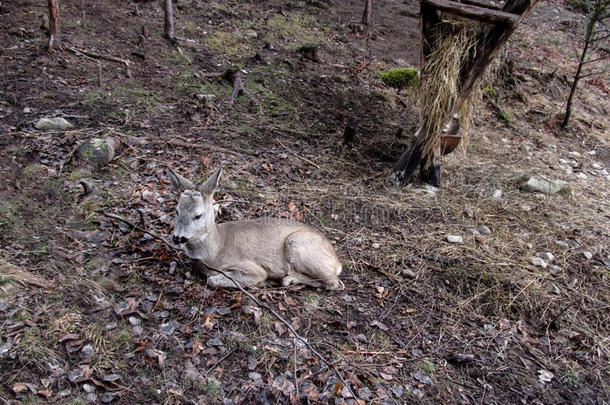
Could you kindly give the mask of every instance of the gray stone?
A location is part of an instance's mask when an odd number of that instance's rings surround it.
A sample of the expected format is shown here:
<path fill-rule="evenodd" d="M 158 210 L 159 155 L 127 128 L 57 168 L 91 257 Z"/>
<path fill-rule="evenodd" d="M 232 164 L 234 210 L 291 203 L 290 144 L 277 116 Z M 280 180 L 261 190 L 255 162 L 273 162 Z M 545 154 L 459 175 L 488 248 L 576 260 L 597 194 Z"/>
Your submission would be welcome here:
<path fill-rule="evenodd" d="M 92 346 L 88 344 L 89 345 L 86 345 L 82 348 L 80 353 L 80 357 L 83 362 L 90 362 L 93 357 L 95 353 L 94 350 Z"/>
<path fill-rule="evenodd" d="M 591 260 L 593 256 L 593 254 L 589 251 L 583 251 L 583 255 L 586 259 L 587 260 Z"/>
<path fill-rule="evenodd" d="M 120 145 L 120 141 L 112 137 L 105 137 L 104 139 L 98 138 L 93 138 L 80 144 L 77 149 L 78 156 L 85 162 L 92 165 L 97 168 L 100 168 L 106 165 L 114 159 L 116 151 Z"/>
<path fill-rule="evenodd" d="M 491 232 L 490 228 L 485 225 L 480 225 L 475 229 L 482 235 L 491 235 L 492 232 Z"/>
<path fill-rule="evenodd" d="M 382 246 L 378 243 L 374 243 L 371 245 L 373 249 L 378 249 Z"/>
<path fill-rule="evenodd" d="M 85 392 L 90 393 L 95 391 L 95 387 L 93 385 L 89 384 L 84 384 L 83 383 L 82 388 Z"/>
<path fill-rule="evenodd" d="M 563 269 L 560 266 L 556 265 L 551 265 L 549 269 L 550 273 L 554 275 L 558 274 Z"/>
<path fill-rule="evenodd" d="M 578 158 L 582 156 L 579 152 L 575 151 L 570 151 L 568 154 L 569 156 L 574 158 Z"/>
<path fill-rule="evenodd" d="M 458 244 L 463 242 L 463 238 L 461 236 L 453 235 L 448 235 L 446 238 L 447 242 L 451 243 Z"/>
<path fill-rule="evenodd" d="M 427 385 L 431 385 L 433 384 L 433 380 L 424 372 L 423 371 L 419 371 L 413 375 L 415 379 Z"/>
<path fill-rule="evenodd" d="M 602 169 L 602 166 L 601 165 L 597 163 L 593 163 L 592 166 L 593 169 L 600 170 Z"/>
<path fill-rule="evenodd" d="M 262 375 L 256 372 L 249 372 L 248 375 L 251 380 L 256 381 L 261 381 L 262 379 Z"/>
<path fill-rule="evenodd" d="M 503 194 L 502 190 L 498 189 L 495 189 L 492 196 L 493 199 L 498 200 L 502 198 Z"/>
<path fill-rule="evenodd" d="M 132 328 L 132 332 L 133 334 L 138 336 L 142 335 L 143 331 L 143 329 L 141 325 L 137 325 Z"/>
<path fill-rule="evenodd" d="M 207 104 L 211 104 L 216 98 L 216 95 L 212 94 L 206 94 L 198 93 L 197 95 L 196 93 L 196 98 L 201 101 L 203 101 Z"/>
<path fill-rule="evenodd" d="M 561 248 L 565 250 L 569 249 L 569 247 L 568 243 L 564 241 L 559 240 L 555 242 L 556 245 Z"/>
<path fill-rule="evenodd" d="M 65 130 L 73 127 L 73 125 L 69 122 L 63 118 L 59 117 L 55 118 L 41 118 L 35 125 L 35 129 L 46 130 Z"/>
<path fill-rule="evenodd" d="M 129 323 L 133 326 L 139 325 L 141 324 L 141 320 L 138 318 L 134 316 L 130 316 L 128 319 Z"/>
<path fill-rule="evenodd" d="M 409 278 L 414 278 L 416 277 L 416 273 L 412 271 L 413 270 L 407 268 L 402 270 L 402 275 Z"/>
<path fill-rule="evenodd" d="M 588 178 L 588 177 L 585 173 L 581 172 L 580 171 L 577 175 L 577 176 L 579 179 L 583 179 L 584 180 Z"/>
<path fill-rule="evenodd" d="M 474 211 L 470 208 L 466 208 L 464 211 L 467 217 L 472 218 L 474 215 Z"/>
<path fill-rule="evenodd" d="M 245 31 L 245 36 L 249 38 L 258 38 L 258 35 L 256 31 L 252 30 L 249 30 Z"/>
<path fill-rule="evenodd" d="M 539 257 L 535 257 L 531 259 L 531 263 L 536 266 L 539 267 L 545 268 L 547 267 L 547 263 L 541 258 Z"/>
<path fill-rule="evenodd" d="M 554 259 L 554 255 L 550 252 L 545 252 L 543 253 L 538 253 L 537 256 L 538 257 L 542 259 L 546 262 L 548 263 L 553 261 Z"/>
<path fill-rule="evenodd" d="M 567 182 L 559 180 L 549 180 L 539 176 L 530 176 L 528 175 L 521 178 L 519 186 L 520 190 L 526 192 L 540 192 L 546 194 L 554 194 L 558 193 L 563 194 L 571 194 L 572 190 L 570 186 Z"/>

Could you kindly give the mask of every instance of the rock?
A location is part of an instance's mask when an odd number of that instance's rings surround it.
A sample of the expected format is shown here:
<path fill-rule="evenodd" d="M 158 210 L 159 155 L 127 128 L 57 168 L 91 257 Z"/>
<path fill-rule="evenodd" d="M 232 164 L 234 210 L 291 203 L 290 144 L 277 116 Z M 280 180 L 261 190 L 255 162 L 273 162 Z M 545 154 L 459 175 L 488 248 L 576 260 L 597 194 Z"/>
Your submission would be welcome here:
<path fill-rule="evenodd" d="M 535 257 L 531 259 L 531 263 L 536 266 L 539 267 L 545 268 L 547 267 L 547 263 L 541 258 L 539 257 Z"/>
<path fill-rule="evenodd" d="M 249 30 L 245 31 L 245 36 L 249 38 L 258 38 L 258 35 L 256 31 L 252 30 Z"/>
<path fill-rule="evenodd" d="M 501 199 L 503 195 L 503 191 L 499 189 L 495 189 L 492 196 L 493 199 L 497 200 Z"/>
<path fill-rule="evenodd" d="M 586 259 L 587 260 L 591 260 L 593 256 L 593 254 L 589 251 L 583 251 L 583 255 Z"/>
<path fill-rule="evenodd" d="M 559 240 L 558 239 L 555 243 L 557 246 L 565 250 L 569 249 L 569 246 L 567 242 Z"/>
<path fill-rule="evenodd" d="M 475 236 L 480 235 L 480 232 L 475 228 L 470 228 L 466 231 L 468 235 Z"/>
<path fill-rule="evenodd" d="M 378 249 L 382 246 L 378 243 L 374 243 L 370 246 L 374 249 Z"/>
<path fill-rule="evenodd" d="M 491 232 L 490 228 L 485 225 L 480 225 L 475 229 L 482 235 L 491 235 L 492 232 Z"/>
<path fill-rule="evenodd" d="M 204 101 L 206 105 L 208 105 L 212 103 L 216 98 L 216 95 L 214 94 L 206 94 L 198 93 L 197 95 L 196 93 L 196 98 L 201 101 Z"/>
<path fill-rule="evenodd" d="M 553 254 L 549 252 L 544 252 L 546 253 L 538 253 L 537 256 L 538 257 L 542 259 L 546 262 L 548 263 L 553 261 L 554 260 L 554 256 Z"/>
<path fill-rule="evenodd" d="M 82 387 L 85 392 L 90 393 L 95 391 L 95 387 L 93 385 L 89 384 L 83 384 Z"/>
<path fill-rule="evenodd" d="M 587 151 L 587 154 L 591 156 L 592 156 L 596 155 L 596 151 L 594 150 L 589 150 L 591 151 Z"/>
<path fill-rule="evenodd" d="M 427 385 L 429 385 L 433 384 L 433 380 L 424 372 L 423 371 L 419 371 L 413 375 L 415 379 Z"/>
<path fill-rule="evenodd" d="M 137 325 L 132 328 L 132 333 L 137 336 L 141 336 L 143 332 L 143 329 L 141 325 Z"/>
<path fill-rule="evenodd" d="M 254 381 L 260 381 L 262 380 L 262 376 L 260 373 L 254 372 L 249 372 L 248 375 L 249 378 Z"/>
<path fill-rule="evenodd" d="M 128 319 L 129 323 L 133 326 L 139 325 L 141 324 L 141 320 L 138 318 L 134 316 L 130 316 Z"/>
<path fill-rule="evenodd" d="M 601 170 L 602 168 L 602 166 L 601 165 L 597 163 L 593 163 L 592 166 L 593 169 L 597 170 Z"/>
<path fill-rule="evenodd" d="M 54 118 L 41 118 L 35 125 L 35 129 L 46 130 L 65 130 L 73 127 L 73 125 L 65 119 L 60 117 Z"/>
<path fill-rule="evenodd" d="M 406 268 L 408 269 L 403 269 L 401 273 L 402 273 L 403 276 L 410 278 L 416 278 L 416 273 L 412 271 L 413 270 Z"/>
<path fill-rule="evenodd" d="M 568 152 L 568 154 L 569 156 L 574 158 L 578 158 L 582 156 L 579 152 L 575 151 L 572 151 Z"/>
<path fill-rule="evenodd" d="M 549 270 L 551 274 L 555 275 L 559 273 L 562 270 L 560 266 L 556 265 L 551 265 Z"/>
<path fill-rule="evenodd" d="M 361 342 L 366 343 L 368 342 L 368 340 L 364 334 L 359 334 L 355 336 L 356 339 Z"/>
<path fill-rule="evenodd" d="M 467 217 L 472 218 L 474 215 L 474 211 L 470 208 L 466 208 L 464 211 Z"/>
<path fill-rule="evenodd" d="M 93 348 L 90 344 L 86 345 L 81 349 L 80 356 L 81 361 L 87 363 L 91 361 L 95 353 Z"/>
<path fill-rule="evenodd" d="M 560 295 L 561 294 L 561 290 L 556 284 L 552 283 L 551 283 L 546 287 L 546 291 L 552 294 Z"/>
<path fill-rule="evenodd" d="M 545 194 L 554 194 L 558 193 L 563 194 L 571 194 L 572 190 L 570 186 L 567 182 L 559 180 L 549 180 L 539 176 L 528 176 L 530 175 L 520 178 L 519 190 L 526 192 L 541 192 Z"/>
<path fill-rule="evenodd" d="M 461 236 L 453 235 L 448 235 L 446 238 L 447 242 L 451 243 L 458 244 L 463 242 L 463 238 Z"/>
<path fill-rule="evenodd" d="M 532 207 L 526 204 L 522 204 L 524 205 L 521 205 L 521 209 L 526 212 L 527 212 L 531 211 Z"/>
<path fill-rule="evenodd" d="M 116 138 L 110 137 L 105 137 L 104 139 L 98 138 L 93 138 L 82 143 L 78 146 L 77 151 L 79 158 L 83 161 L 94 166 L 96 168 L 100 168 L 106 165 L 114 159 L 116 150 L 120 147 L 120 142 Z"/>
<path fill-rule="evenodd" d="M 577 175 L 577 176 L 579 179 L 583 179 L 583 180 L 588 178 L 588 177 L 585 173 L 581 172 L 580 171 Z"/>
<path fill-rule="evenodd" d="M 365 386 L 365 387 L 358 389 L 357 393 L 359 397 L 365 401 L 367 401 L 371 399 L 373 395 L 369 388 Z"/>
<path fill-rule="evenodd" d="M 169 274 L 172 275 L 174 274 L 177 267 L 177 263 L 174 261 L 173 261 L 170 263 Z"/>

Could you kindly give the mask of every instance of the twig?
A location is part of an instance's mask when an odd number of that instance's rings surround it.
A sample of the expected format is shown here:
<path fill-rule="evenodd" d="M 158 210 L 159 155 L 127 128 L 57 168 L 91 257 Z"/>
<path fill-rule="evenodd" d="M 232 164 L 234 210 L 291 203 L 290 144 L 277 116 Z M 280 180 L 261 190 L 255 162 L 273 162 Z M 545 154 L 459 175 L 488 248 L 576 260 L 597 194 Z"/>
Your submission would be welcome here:
<path fill-rule="evenodd" d="M 232 349 L 225 355 L 215 364 L 213 365 L 207 370 L 202 374 L 202 377 L 205 377 L 211 372 L 223 361 L 227 358 L 234 352 L 236 351 L 236 349 Z"/>
<path fill-rule="evenodd" d="M 160 240 L 165 244 L 175 250 L 181 250 L 175 246 L 164 238 L 154 233 L 136 225 L 129 221 L 117 215 L 111 214 L 101 210 L 96 211 L 105 216 L 122 222 L 132 227 L 132 228 L 148 234 L 153 237 Z"/>
<path fill-rule="evenodd" d="M 295 338 L 302 342 L 308 349 L 326 365 L 332 369 L 341 381 L 345 387 L 347 387 L 354 398 L 359 398 L 344 378 L 339 372 L 332 362 L 330 362 L 316 350 L 312 346 L 305 338 L 298 334 L 291 324 L 287 321 L 272 308 L 266 304 L 260 301 L 253 295 L 246 290 L 232 277 L 223 271 L 215 269 L 209 269 L 221 274 L 232 282 L 238 289 L 252 300 L 257 306 L 264 308 L 285 325 Z"/>
<path fill-rule="evenodd" d="M 132 77 L 130 69 L 129 61 L 127 60 L 116 57 L 109 55 L 100 54 L 95 52 L 80 48 L 68 47 L 64 48 L 78 55 L 84 55 L 89 57 L 98 59 L 102 59 L 118 63 L 124 64 L 126 69 L 126 76 L 130 78 Z"/>
<path fill-rule="evenodd" d="M 291 149 L 285 145 L 279 140 L 276 141 L 283 147 L 290 152 L 296 157 L 313 166 L 317 168 L 318 170 L 320 167 L 320 166 L 308 159 L 304 157 L 299 155 Z"/>
<path fill-rule="evenodd" d="M 232 73 L 228 76 L 233 79 L 233 86 L 234 88 L 231 96 L 231 100 L 230 104 L 233 104 L 236 100 L 240 92 L 242 92 L 249 97 L 254 104 L 258 107 L 261 114 L 264 114 L 264 112 L 258 101 L 244 86 L 240 76 L 240 72 L 238 70 Z"/>

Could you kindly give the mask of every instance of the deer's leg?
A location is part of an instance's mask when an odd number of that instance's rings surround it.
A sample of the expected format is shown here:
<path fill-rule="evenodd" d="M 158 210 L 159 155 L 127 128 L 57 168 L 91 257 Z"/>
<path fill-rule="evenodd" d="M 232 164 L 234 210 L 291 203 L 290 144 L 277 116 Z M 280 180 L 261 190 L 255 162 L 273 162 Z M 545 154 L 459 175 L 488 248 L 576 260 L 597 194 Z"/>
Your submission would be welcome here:
<path fill-rule="evenodd" d="M 225 269 L 221 270 L 234 280 L 232 280 L 227 277 L 222 273 L 218 273 L 208 277 L 208 285 L 214 288 L 218 287 L 229 288 L 236 288 L 234 281 L 244 286 L 263 287 L 267 276 L 267 272 L 259 266 L 252 264 L 245 264 L 237 268 Z M 214 269 L 209 272 L 214 274 Z"/>
<path fill-rule="evenodd" d="M 290 235 L 287 239 L 285 245 L 285 250 L 286 258 L 290 266 L 289 272 L 282 280 L 282 285 L 289 285 L 293 283 L 299 283 L 315 287 L 324 287 L 328 289 L 342 289 L 343 285 L 338 277 L 342 269 L 342 265 L 337 257 L 333 247 L 327 239 L 322 235 L 312 231 L 298 231 Z"/>

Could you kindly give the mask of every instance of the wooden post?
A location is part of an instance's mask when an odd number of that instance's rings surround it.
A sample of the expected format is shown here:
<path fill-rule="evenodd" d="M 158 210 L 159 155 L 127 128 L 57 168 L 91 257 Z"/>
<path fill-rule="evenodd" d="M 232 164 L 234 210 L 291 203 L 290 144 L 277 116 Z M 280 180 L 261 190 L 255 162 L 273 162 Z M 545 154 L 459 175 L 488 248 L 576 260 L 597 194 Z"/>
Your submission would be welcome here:
<path fill-rule="evenodd" d="M 48 50 L 51 51 L 61 48 L 60 38 L 59 36 L 60 32 L 59 23 L 59 13 L 58 0 L 48 0 L 49 14 L 49 29 Z"/>
<path fill-rule="evenodd" d="M 421 111 L 420 125 L 413 144 L 401 157 L 388 178 L 388 182 L 401 187 L 407 184 L 418 165 L 422 165 L 421 172 L 423 180 L 435 186 L 440 186 L 440 162 L 442 129 L 459 109 L 471 93 L 477 81 L 521 21 L 539 0 L 508 0 L 503 9 L 499 10 L 471 0 L 464 4 L 449 0 L 421 0 L 422 60 L 422 73 L 427 58 L 434 50 L 434 46 L 438 41 L 436 26 L 441 23 L 440 11 L 486 23 L 493 24 L 490 30 L 481 30 L 474 46 L 460 68 L 457 99 L 452 110 L 444 112 L 439 132 L 429 135 L 429 129 L 433 127 L 427 111 Z M 421 81 L 425 81 L 426 77 L 422 74 Z"/>
<path fill-rule="evenodd" d="M 369 27 L 371 23 L 371 18 L 372 0 L 365 0 L 365 4 L 361 22 L 364 27 L 365 33 L 368 34 Z"/>
<path fill-rule="evenodd" d="M 164 33 L 164 37 L 172 42 L 176 41 L 175 40 L 174 34 L 174 30 L 173 11 L 172 0 L 165 0 L 165 10 Z"/>

